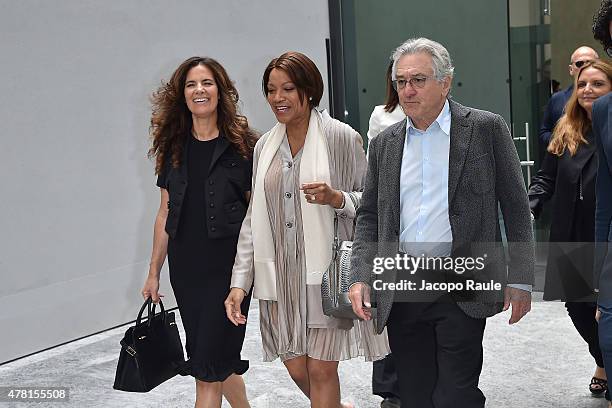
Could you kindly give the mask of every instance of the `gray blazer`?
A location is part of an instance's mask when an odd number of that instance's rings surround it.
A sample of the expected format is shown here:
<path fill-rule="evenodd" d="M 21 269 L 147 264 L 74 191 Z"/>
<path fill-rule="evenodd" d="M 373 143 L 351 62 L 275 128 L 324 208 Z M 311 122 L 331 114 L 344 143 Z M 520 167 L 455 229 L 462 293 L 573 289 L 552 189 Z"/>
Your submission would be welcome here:
<path fill-rule="evenodd" d="M 474 243 L 495 246 L 486 260 L 485 275 L 503 284 L 534 284 L 534 246 L 527 195 L 518 155 L 509 131 L 502 117 L 496 114 L 463 106 L 449 99 L 451 115 L 448 192 L 449 202 L 449 217 L 453 239 L 451 256 L 468 256 Z M 393 257 L 398 253 L 400 220 L 400 174 L 406 130 L 406 120 L 386 128 L 370 145 L 367 176 L 359 209 L 352 255 L 351 283 L 362 282 L 371 285 L 373 280 L 372 265 L 374 256 Z M 485 318 L 500 312 L 503 304 L 503 291 L 474 292 L 470 300 L 454 297 L 458 305 L 467 315 L 476 318 Z M 382 291 L 376 294 L 377 309 L 376 320 L 377 332 L 381 332 L 386 324 L 393 302 L 393 291 Z M 501 208 L 507 237 L 509 258 L 507 263 L 502 251 L 498 204 Z M 390 271 L 386 281 L 395 279 L 395 271 Z"/>

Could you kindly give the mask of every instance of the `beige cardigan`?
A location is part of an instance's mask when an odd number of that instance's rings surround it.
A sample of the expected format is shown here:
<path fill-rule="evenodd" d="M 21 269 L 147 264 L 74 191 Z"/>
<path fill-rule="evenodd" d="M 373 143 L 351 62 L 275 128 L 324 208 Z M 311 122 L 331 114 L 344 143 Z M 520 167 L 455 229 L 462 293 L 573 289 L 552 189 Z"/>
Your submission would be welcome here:
<path fill-rule="evenodd" d="M 345 206 L 341 209 L 336 210 L 339 217 L 339 235 L 342 240 L 351 239 L 356 209 L 353 203 L 353 199 L 358 205 L 360 201 L 366 172 L 367 165 L 361 136 L 348 125 L 330 117 L 324 110 L 322 114 L 323 130 L 328 142 L 328 153 L 330 161 L 330 172 L 332 188 L 342 191 L 345 196 Z M 253 248 L 251 223 L 252 205 L 250 203 L 247 212 L 242 224 L 237 246 L 237 251 L 233 268 L 230 287 L 242 288 L 248 294 L 255 280 L 253 296 L 259 299 L 258 292 L 269 293 L 270 291 L 262 288 L 258 291 L 257 280 L 254 276 L 253 261 L 254 253 Z M 258 141 L 255 147 L 253 161 L 253 184 L 257 173 L 259 156 L 268 136 L 267 132 Z"/>

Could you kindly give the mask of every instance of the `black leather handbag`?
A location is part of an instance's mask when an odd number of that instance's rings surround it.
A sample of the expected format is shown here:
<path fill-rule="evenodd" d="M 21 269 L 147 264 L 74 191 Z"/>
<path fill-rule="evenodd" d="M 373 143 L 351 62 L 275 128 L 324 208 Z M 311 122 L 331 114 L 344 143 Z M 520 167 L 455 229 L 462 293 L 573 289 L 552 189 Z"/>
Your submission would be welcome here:
<path fill-rule="evenodd" d="M 129 328 L 120 342 L 121 350 L 117 367 L 113 389 L 132 392 L 147 392 L 169 379 L 177 375 L 180 368 L 184 363 L 183 348 L 173 312 L 166 312 L 160 299 L 159 303 L 161 311 L 155 315 L 155 305 L 149 297 L 141 307 L 137 317 L 135 326 Z M 148 316 L 144 322 L 142 317 L 145 307 L 148 312 Z"/>

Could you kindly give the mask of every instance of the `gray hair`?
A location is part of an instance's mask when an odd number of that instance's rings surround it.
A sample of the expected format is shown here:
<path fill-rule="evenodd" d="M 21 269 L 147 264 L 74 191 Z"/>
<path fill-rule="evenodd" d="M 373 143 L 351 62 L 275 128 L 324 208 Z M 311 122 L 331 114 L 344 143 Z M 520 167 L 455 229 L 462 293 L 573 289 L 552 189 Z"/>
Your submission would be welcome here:
<path fill-rule="evenodd" d="M 396 80 L 397 62 L 402 56 L 420 53 L 426 53 L 431 56 L 435 79 L 440 82 L 446 77 L 453 77 L 454 69 L 450 55 L 445 47 L 439 43 L 426 38 L 411 38 L 395 49 L 392 55 L 393 62 L 392 79 Z"/>

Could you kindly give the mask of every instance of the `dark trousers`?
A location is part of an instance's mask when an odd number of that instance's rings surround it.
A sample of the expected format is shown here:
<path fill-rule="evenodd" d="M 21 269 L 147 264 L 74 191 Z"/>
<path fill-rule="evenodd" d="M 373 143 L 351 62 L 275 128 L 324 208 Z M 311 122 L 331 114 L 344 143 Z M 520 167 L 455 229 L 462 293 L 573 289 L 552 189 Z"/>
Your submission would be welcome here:
<path fill-rule="evenodd" d="M 393 354 L 389 354 L 384 359 L 380 360 L 374 361 L 373 365 L 372 380 L 372 386 L 373 394 L 385 398 L 400 398 L 399 386 Z"/>
<path fill-rule="evenodd" d="M 604 300 L 599 300 L 598 306 L 601 313 L 599 321 L 599 339 L 604 365 L 606 368 L 606 375 L 612 378 L 612 370 L 609 368 L 612 367 L 612 301 L 608 300 L 610 296 L 606 296 Z M 606 393 L 606 399 L 610 400 L 610 393 L 608 389 Z"/>
<path fill-rule="evenodd" d="M 468 316 L 450 299 L 431 303 L 394 303 L 391 312 L 387 326 L 390 345 L 393 355 L 398 376 L 402 406 L 425 408 L 483 408 L 485 404 L 485 397 L 478 387 L 478 383 L 483 361 L 482 342 L 486 319 L 475 319 Z"/>
<path fill-rule="evenodd" d="M 588 345 L 589 351 L 596 363 L 598 367 L 604 367 L 604 363 L 599 344 L 598 328 L 598 324 L 595 319 L 595 315 L 597 306 L 596 303 L 590 302 L 566 302 L 565 306 L 574 325 L 580 335 Z"/>

